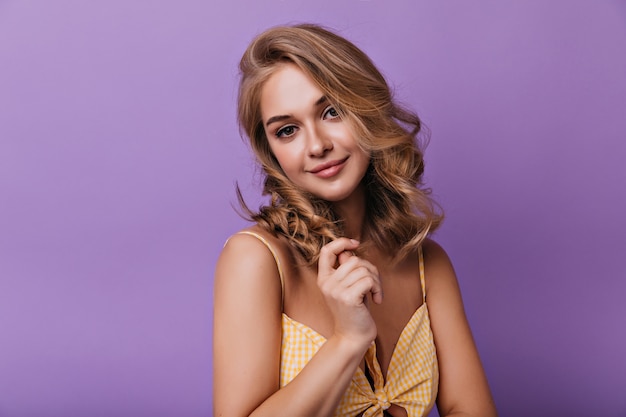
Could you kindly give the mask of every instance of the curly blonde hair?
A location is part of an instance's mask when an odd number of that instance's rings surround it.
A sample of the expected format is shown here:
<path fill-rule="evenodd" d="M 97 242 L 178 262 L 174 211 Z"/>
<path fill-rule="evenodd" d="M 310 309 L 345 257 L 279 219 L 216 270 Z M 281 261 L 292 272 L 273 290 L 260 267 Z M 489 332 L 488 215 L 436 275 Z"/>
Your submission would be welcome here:
<path fill-rule="evenodd" d="M 260 106 L 261 91 L 264 84 L 277 68 L 286 63 L 294 64 L 311 78 L 353 130 L 361 148 L 370 154 L 370 164 L 363 179 L 366 191 L 366 218 L 363 232 L 366 240 L 397 261 L 412 253 L 428 234 L 441 223 L 443 215 L 439 207 L 429 196 L 430 190 L 422 187 L 421 180 L 424 168 L 423 153 L 416 138 L 423 125 L 417 115 L 394 102 L 391 91 L 385 79 L 366 54 L 349 41 L 327 29 L 313 24 L 273 27 L 254 38 L 240 61 L 240 80 L 238 102 L 238 120 L 243 134 L 248 137 L 265 176 L 263 194 L 270 196 L 270 202 L 255 212 L 247 207 L 238 188 L 237 193 L 240 204 L 251 220 L 273 233 L 285 236 L 310 266 L 316 263 L 323 245 L 343 235 L 342 223 L 328 202 L 298 188 L 287 178 L 270 149 L 263 125 Z"/>

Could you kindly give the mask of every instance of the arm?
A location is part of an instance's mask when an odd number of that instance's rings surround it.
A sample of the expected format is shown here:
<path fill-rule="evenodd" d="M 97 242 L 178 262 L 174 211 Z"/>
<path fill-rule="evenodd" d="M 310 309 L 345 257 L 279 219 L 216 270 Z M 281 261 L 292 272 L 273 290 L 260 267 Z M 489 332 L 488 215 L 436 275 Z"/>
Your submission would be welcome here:
<path fill-rule="evenodd" d="M 328 245 L 331 249 L 324 249 L 320 261 L 320 285 L 346 302 L 339 306 L 330 303 L 331 310 L 345 315 L 353 320 L 336 320 L 334 333 L 294 380 L 279 390 L 280 347 L 281 341 L 281 288 L 277 267 L 271 254 L 264 245 L 255 238 L 245 235 L 235 235 L 229 241 L 219 258 L 215 272 L 214 315 L 214 411 L 216 416 L 331 416 L 369 345 L 375 336 L 376 331 L 363 332 L 353 325 L 355 315 L 351 311 L 366 312 L 371 320 L 363 301 L 364 294 L 372 291 L 369 269 L 359 260 L 349 260 L 336 269 L 328 265 L 334 265 L 340 253 L 355 249 L 358 244 L 350 245 L 348 239 L 341 239 Z M 329 276 L 340 279 L 330 281 Z M 330 272 L 326 276 L 321 271 Z M 345 303 L 354 303 L 346 307 Z"/>
<path fill-rule="evenodd" d="M 439 412 L 442 417 L 463 416 L 488 417 L 497 415 L 495 407 L 465 313 L 457 280 L 453 267 L 445 251 L 435 242 L 427 240 L 424 245 L 425 272 L 427 287 L 428 306 L 439 363 L 440 372 L 439 391 L 437 402 Z"/>

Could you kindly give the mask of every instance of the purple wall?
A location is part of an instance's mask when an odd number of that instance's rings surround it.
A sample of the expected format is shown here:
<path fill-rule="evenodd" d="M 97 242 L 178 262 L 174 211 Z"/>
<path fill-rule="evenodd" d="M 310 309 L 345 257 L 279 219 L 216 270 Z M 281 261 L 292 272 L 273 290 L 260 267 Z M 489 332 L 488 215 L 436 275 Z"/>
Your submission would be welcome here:
<path fill-rule="evenodd" d="M 474 332 L 501 415 L 626 416 L 626 263 L 626 4 L 622 1 L 419 2 L 343 1 L 101 1 L 96 2 L 0 0 L 0 416 L 206 416 L 211 414 L 211 293 L 213 264 L 226 237 L 245 223 L 232 211 L 234 181 L 239 181 L 250 201 L 258 201 L 258 175 L 235 126 L 236 64 L 247 42 L 262 29 L 285 22 L 314 21 L 336 28 L 368 52 L 397 87 L 399 98 L 417 110 L 433 132 L 427 155 L 427 181 L 446 210 L 448 219 L 436 236 L 450 254 L 456 266 Z"/>

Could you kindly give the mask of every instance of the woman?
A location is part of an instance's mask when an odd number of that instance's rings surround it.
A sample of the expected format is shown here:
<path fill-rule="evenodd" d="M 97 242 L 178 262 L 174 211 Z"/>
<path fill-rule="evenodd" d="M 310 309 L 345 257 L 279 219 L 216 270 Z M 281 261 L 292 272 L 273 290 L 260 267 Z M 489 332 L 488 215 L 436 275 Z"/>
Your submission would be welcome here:
<path fill-rule="evenodd" d="M 445 251 L 427 236 L 442 220 L 420 182 L 423 170 L 422 153 L 415 141 L 421 125 L 417 116 L 394 103 L 387 82 L 365 54 L 347 40 L 316 25 L 300 25 L 270 29 L 254 39 L 240 62 L 239 121 L 265 173 L 264 193 L 271 197 L 270 203 L 254 213 L 239 199 L 255 225 L 230 237 L 216 265 L 214 303 L 214 409 L 216 416 L 426 416 L 436 401 L 441 416 L 492 416 L 496 414 L 491 395 L 465 315 L 455 274 Z"/>

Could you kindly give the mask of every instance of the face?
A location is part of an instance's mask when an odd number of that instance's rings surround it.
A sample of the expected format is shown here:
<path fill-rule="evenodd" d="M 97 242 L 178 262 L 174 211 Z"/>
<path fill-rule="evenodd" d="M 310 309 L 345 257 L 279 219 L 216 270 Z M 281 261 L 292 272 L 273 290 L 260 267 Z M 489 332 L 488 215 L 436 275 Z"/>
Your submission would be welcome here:
<path fill-rule="evenodd" d="M 263 123 L 270 148 L 287 177 L 296 185 L 318 197 L 331 202 L 340 202 L 346 200 L 362 190 L 360 185 L 369 164 L 369 155 L 360 149 L 348 123 L 341 118 L 333 106 L 309 77 L 293 64 L 285 64 L 278 69 L 266 82 L 262 89 L 260 103 Z"/>

